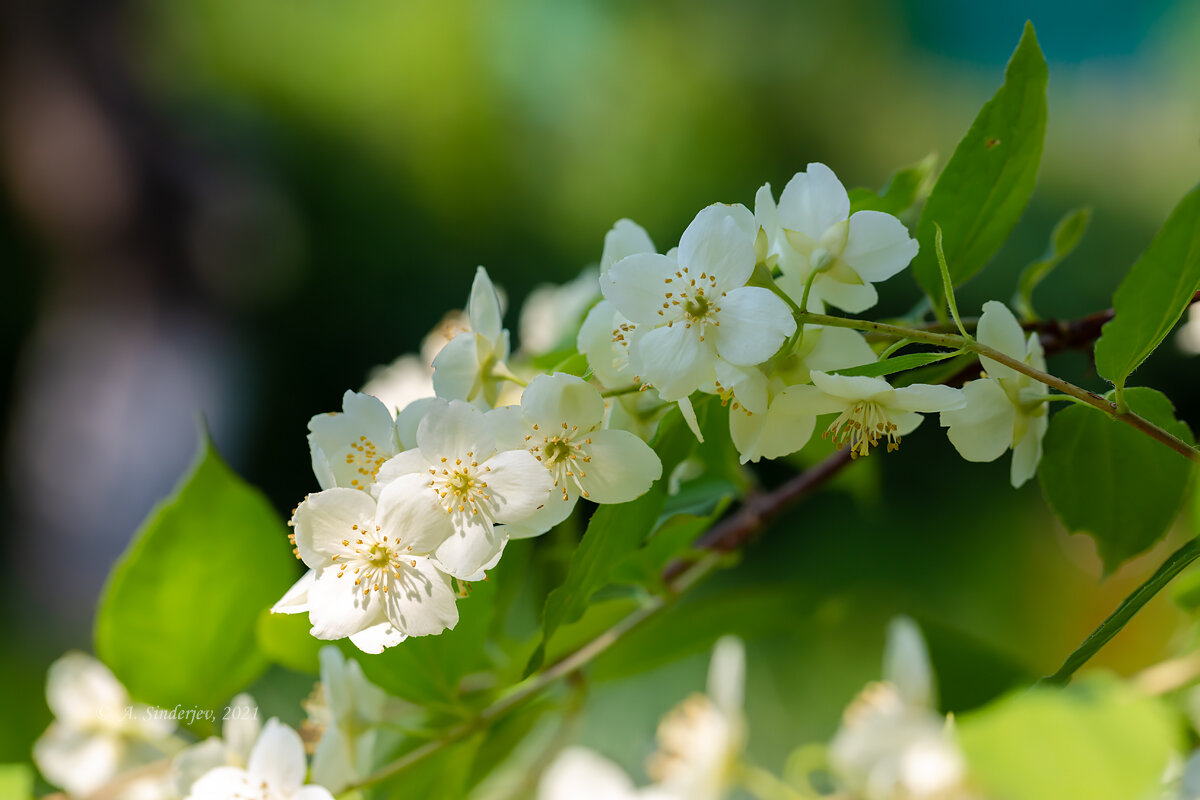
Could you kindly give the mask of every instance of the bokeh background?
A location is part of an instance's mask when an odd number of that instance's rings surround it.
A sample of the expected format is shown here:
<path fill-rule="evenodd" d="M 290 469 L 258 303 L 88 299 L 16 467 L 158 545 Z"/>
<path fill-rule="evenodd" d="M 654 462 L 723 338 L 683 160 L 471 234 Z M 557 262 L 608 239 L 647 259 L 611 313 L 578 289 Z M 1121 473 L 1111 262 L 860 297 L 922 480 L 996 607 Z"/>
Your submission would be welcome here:
<path fill-rule="evenodd" d="M 764 180 L 778 189 L 810 160 L 830 164 L 848 186 L 881 186 L 892 170 L 936 151 L 943 162 L 996 86 L 1025 19 L 1032 17 L 1050 65 L 1050 120 L 1038 191 L 1011 241 L 959 298 L 965 309 L 1011 293 L 1020 268 L 1042 252 L 1054 222 L 1071 207 L 1095 206 L 1086 242 L 1038 291 L 1043 312 L 1066 318 L 1107 307 L 1118 280 L 1200 172 L 1200 6 L 1182 0 L 970 3 L 947 0 L 800 2 L 472 0 L 9 0 L 0 11 L 0 377 L 4 489 L 0 501 L 0 685 L 4 685 L 0 762 L 22 760 L 49 718 L 41 694 L 45 666 L 68 647 L 89 647 L 91 617 L 106 573 L 146 513 L 187 468 L 202 417 L 223 454 L 284 512 L 312 486 L 304 424 L 405 350 L 465 299 L 475 265 L 485 264 L 516 307 L 537 283 L 568 280 L 599 257 L 604 232 L 623 215 L 641 222 L 665 250 L 699 208 L 713 201 L 748 202 Z M 897 454 L 855 466 L 856 475 L 779 522 L 738 567 L 707 584 L 688 603 L 711 612 L 711 632 L 738 631 L 749 640 L 751 753 L 772 768 L 803 738 L 828 736 L 855 690 L 877 674 L 885 622 L 895 613 L 912 613 L 927 629 L 950 708 L 969 708 L 1017 677 L 1048 672 L 1186 532 L 1104 579 L 1089 539 L 1067 536 L 1049 515 L 1036 484 L 1010 490 L 1006 463 L 964 466 L 932 422 Z M 636 678 L 596 679 L 580 736 L 636 771 L 650 750 L 655 718 L 704 682 L 705 644 Z M 1161 597 L 1098 659 L 1126 675 L 1166 656 L 1189 634 L 1191 622 Z M 1183 418 L 1200 427 L 1200 372 L 1185 353 L 1167 345 L 1136 376 L 1173 397 Z M 902 312 L 919 294 L 905 273 L 885 285 L 881 312 Z M 1074 353 L 1051 367 L 1093 388 L 1101 388 L 1085 357 Z"/>

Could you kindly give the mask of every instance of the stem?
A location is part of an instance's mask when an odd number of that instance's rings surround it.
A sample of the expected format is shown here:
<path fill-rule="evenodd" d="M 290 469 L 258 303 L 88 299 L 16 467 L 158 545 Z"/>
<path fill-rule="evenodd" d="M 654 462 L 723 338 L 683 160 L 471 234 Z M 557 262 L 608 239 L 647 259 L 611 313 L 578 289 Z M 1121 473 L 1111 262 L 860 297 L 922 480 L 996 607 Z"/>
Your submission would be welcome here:
<path fill-rule="evenodd" d="M 1185 568 L 1200 556 L 1200 541 L 1192 538 L 1177 550 L 1156 570 L 1154 574 L 1125 599 L 1110 616 L 1101 623 L 1066 660 L 1057 672 L 1038 681 L 1038 685 L 1065 685 L 1075 672 L 1120 631 L 1137 613 L 1152 598 Z"/>
<path fill-rule="evenodd" d="M 624 388 L 608 390 L 601 393 L 601 397 L 608 398 L 615 397 L 640 392 L 642 388 L 640 385 L 632 385 Z"/>
<path fill-rule="evenodd" d="M 1195 448 L 1132 411 L 1121 412 L 1117 404 L 990 347 L 957 334 L 937 333 L 882 323 L 805 312 L 797 316 L 797 325 L 808 323 L 868 331 L 884 336 L 900 339 L 907 338 L 951 349 L 964 349 L 1007 366 L 1101 411 L 1137 429 L 1193 461 L 1200 461 L 1200 453 Z"/>
<path fill-rule="evenodd" d="M 820 271 L 814 270 L 808 275 L 805 281 L 803 289 L 802 296 L 799 306 L 800 313 L 807 311 L 807 304 L 809 299 L 811 288 Z"/>
<path fill-rule="evenodd" d="M 527 387 L 528 383 L 513 373 L 505 363 L 501 362 L 493 365 L 488 372 L 489 377 L 497 379 L 511 382 L 522 387 Z"/>

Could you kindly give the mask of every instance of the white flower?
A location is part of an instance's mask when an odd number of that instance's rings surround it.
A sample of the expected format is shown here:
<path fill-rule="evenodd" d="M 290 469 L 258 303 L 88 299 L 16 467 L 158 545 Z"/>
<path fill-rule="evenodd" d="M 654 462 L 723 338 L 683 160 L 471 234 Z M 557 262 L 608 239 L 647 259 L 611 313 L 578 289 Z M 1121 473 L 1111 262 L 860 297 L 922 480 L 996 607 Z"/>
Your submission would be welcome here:
<path fill-rule="evenodd" d="M 348 638 L 366 652 L 378 652 L 403 640 L 407 635 L 430 635 L 455 626 L 458 618 L 454 592 L 448 579 L 429 558 L 449 532 L 441 506 L 426 490 L 421 476 L 406 476 L 395 479 L 380 491 L 378 502 L 367 493 L 338 487 L 309 495 L 295 510 L 292 521 L 297 552 L 310 570 L 272 610 L 281 614 L 308 610 L 313 636 L 322 639 Z"/>
<path fill-rule="evenodd" d="M 1010 471 L 1010 481 L 1014 488 L 1021 486 L 1035 474 L 1042 454 L 1042 442 L 1048 426 L 1048 413 L 1045 401 L 1049 389 L 1045 384 L 998 362 L 980 357 L 986 373 L 985 378 L 968 382 L 962 390 L 966 403 L 964 408 L 942 412 L 941 424 L 948 427 L 948 438 L 962 456 L 971 462 L 989 462 L 998 458 L 1009 449 L 1014 450 Z M 990 301 L 984 304 L 976 335 L 979 342 L 1037 369 L 1045 371 L 1046 365 L 1038 334 L 1026 334 L 1010 310 L 1002 303 Z"/>
<path fill-rule="evenodd" d="M 465 402 L 437 400 L 430 405 L 416 432 L 417 447 L 402 453 L 386 463 L 380 471 L 379 484 L 387 492 L 386 484 L 402 476 L 415 475 L 420 482 L 420 492 L 436 511 L 420 523 L 427 527 L 423 535 L 438 542 L 433 557 L 440 569 L 462 580 L 475 580 L 498 559 L 506 540 L 504 532 L 493 526 L 524 522 L 549 500 L 553 481 L 547 470 L 525 448 L 500 451 L 491 425 L 483 413 Z"/>
<path fill-rule="evenodd" d="M 849 789 L 866 800 L 945 800 L 969 797 L 963 786 L 966 770 L 965 759 L 955 742 L 950 724 L 934 710 L 932 679 L 923 639 L 912 621 L 902 618 L 891 623 L 885 659 L 885 682 L 868 685 L 845 712 L 843 723 L 830 746 L 830 761 L 836 775 Z"/>
<path fill-rule="evenodd" d="M 222 766 L 209 771 L 193 785 L 187 800 L 333 800 L 333 796 L 327 789 L 314 785 L 304 785 L 307 768 L 304 746 L 300 737 L 293 729 L 272 718 L 267 723 L 254 745 L 245 768 Z"/>
<path fill-rule="evenodd" d="M 574 376 L 558 373 L 535 377 L 521 395 L 521 406 L 509 406 L 489 413 L 488 417 L 496 431 L 499 446 L 508 449 L 526 448 L 552 479 L 554 489 L 544 506 L 521 524 L 507 528 L 510 537 L 519 538 L 544 533 L 567 517 L 581 496 L 597 503 L 611 504 L 628 502 L 643 494 L 661 477 L 662 467 L 659 458 L 647 444 L 628 431 L 602 429 L 605 410 L 604 400 L 594 387 Z"/>
<path fill-rule="evenodd" d="M 872 284 L 886 280 L 906 267 L 918 251 L 918 245 L 898 219 L 886 213 L 865 210 L 850 214 L 850 201 L 845 188 L 829 168 L 819 163 L 809 163 L 806 172 L 797 173 L 787 184 L 776 208 L 768 185 L 761 188 L 756 198 L 756 220 L 764 232 L 769 254 L 775 256 L 783 274 L 780 285 L 797 300 L 801 299 L 804 283 L 815 270 L 818 274 L 811 287 L 810 304 L 813 297 L 852 313 L 863 311 L 876 303 L 878 294 Z"/>
<path fill-rule="evenodd" d="M 638 789 L 620 767 L 592 751 L 577 747 L 569 747 L 564 749 L 542 775 L 537 792 L 537 800 L 667 800 L 676 796 L 654 786 Z M 681 797 L 676 800 L 686 800 Z"/>
<path fill-rule="evenodd" d="M 743 707 L 745 659 L 743 644 L 734 637 L 723 637 L 715 646 L 708 676 L 707 695 L 692 695 L 662 719 L 658 730 L 659 750 L 649 761 L 648 771 L 652 778 L 673 795 L 690 800 L 715 800 L 724 796 L 731 783 L 732 774 L 744 747 L 746 734 Z"/>
<path fill-rule="evenodd" d="M 437 397 L 461 400 L 490 407 L 499 396 L 502 380 L 496 374 L 507 369 L 505 365 L 510 349 L 509 332 L 502 327 L 502 312 L 499 297 L 485 269 L 479 266 L 473 283 L 468 304 L 470 331 L 458 334 L 441 350 L 433 361 L 433 383 Z"/>
<path fill-rule="evenodd" d="M 221 766 L 245 767 L 262 727 L 257 715 L 257 705 L 251 695 L 243 693 L 234 697 L 229 706 L 229 718 L 222 724 L 222 737 L 210 737 L 204 741 L 186 748 L 177 754 L 171 762 L 171 776 L 174 787 L 180 797 L 186 796 L 195 782 L 206 773 Z"/>
<path fill-rule="evenodd" d="M 839 445 L 849 444 L 852 457 L 868 455 L 871 448 L 885 441 L 888 452 L 899 446 L 902 437 L 916 428 L 923 421 L 919 412 L 929 413 L 963 407 L 964 401 L 959 390 L 951 387 L 916 384 L 895 390 L 884 378 L 836 375 L 814 370 L 811 374 L 812 385 L 791 386 L 789 403 L 796 417 L 840 412 L 824 434 Z"/>
<path fill-rule="evenodd" d="M 311 761 L 313 780 L 335 792 L 367 776 L 374 765 L 374 755 L 380 730 L 377 726 L 383 721 L 389 698 L 384 691 L 367 680 L 357 662 L 344 657 L 336 646 L 325 646 L 320 651 L 320 682 L 316 700 L 305 704 L 311 726 L 321 734 Z"/>
<path fill-rule="evenodd" d="M 742 463 L 783 457 L 799 450 L 808 443 L 815 427 L 815 417 L 805 400 L 803 391 L 793 391 L 793 387 L 808 383 L 813 370 L 837 369 L 875 362 L 875 353 L 861 335 L 850 329 L 806 325 L 799 351 L 783 361 L 765 382 L 765 409 L 757 409 L 748 402 L 744 390 L 739 394 L 735 385 L 733 394 L 742 402 L 739 407 L 736 403 L 730 414 L 730 431 Z"/>
<path fill-rule="evenodd" d="M 630 255 L 657 252 L 652 240 L 643 227 L 628 219 L 619 219 L 606 234 L 600 264 L 601 275 L 607 273 L 617 262 Z"/>
<path fill-rule="evenodd" d="M 520 343 L 522 351 L 532 355 L 538 355 L 550 352 L 564 343 L 564 338 L 575 330 L 587 310 L 599 296 L 598 273 L 594 267 L 583 271 L 574 280 L 562 285 L 542 284 L 532 290 L 522 307 L 519 322 Z"/>
<path fill-rule="evenodd" d="M 343 411 L 316 415 L 310 421 L 308 439 L 314 472 L 322 489 L 329 489 L 337 486 L 365 490 L 372 484 L 382 464 L 402 449 L 393 416 L 379 399 L 367 394 L 348 391 L 343 396 Z"/>
<path fill-rule="evenodd" d="M 46 698 L 55 720 L 33 746 L 33 760 L 45 778 L 73 795 L 87 795 L 123 772 L 163 758 L 174 745 L 169 739 L 175 727 L 174 722 L 147 713 L 149 707 L 132 703 L 126 690 L 103 664 L 85 653 L 69 652 L 56 661 L 48 669 Z"/>
<path fill-rule="evenodd" d="M 649 253 L 632 254 L 613 265 L 601 278 L 601 290 L 622 315 L 637 325 L 630 347 L 631 366 L 637 379 L 654 386 L 665 400 L 676 401 L 717 380 L 716 363 L 719 358 L 738 366 L 752 366 L 769 359 L 795 330 L 795 322 L 786 304 L 766 288 L 745 286 L 755 266 L 753 217 L 743 206 L 715 205 L 702 209 L 681 237 L 677 258 Z"/>
<path fill-rule="evenodd" d="M 378 398 L 387 408 L 389 412 L 394 414 L 397 409 L 402 408 L 419 399 L 434 396 L 433 369 L 416 354 L 408 353 L 402 355 L 390 364 L 374 368 L 360 392 Z"/>

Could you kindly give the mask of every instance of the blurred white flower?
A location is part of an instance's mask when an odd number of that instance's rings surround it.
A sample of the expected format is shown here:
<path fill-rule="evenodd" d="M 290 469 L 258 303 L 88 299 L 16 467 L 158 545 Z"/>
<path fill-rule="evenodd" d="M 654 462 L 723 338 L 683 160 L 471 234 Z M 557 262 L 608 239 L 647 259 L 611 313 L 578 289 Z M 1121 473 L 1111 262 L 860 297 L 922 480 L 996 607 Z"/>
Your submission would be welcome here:
<path fill-rule="evenodd" d="M 360 392 L 379 398 L 391 414 L 419 399 L 434 396 L 433 375 L 432 367 L 419 356 L 411 353 L 405 353 L 390 364 L 374 368 Z"/>
<path fill-rule="evenodd" d="M 1187 355 L 1195 355 L 1200 354 L 1200 304 L 1192 304 L 1188 310 L 1187 320 L 1179 327 L 1176 337 L 1176 342 L 1180 350 Z"/>
<path fill-rule="evenodd" d="M 187 800 L 333 800 L 333 796 L 327 789 L 314 785 L 305 785 L 307 764 L 304 746 L 300 736 L 291 728 L 272 718 L 267 723 L 254 745 L 245 767 L 221 766 L 209 771 L 193 784 Z"/>
<path fill-rule="evenodd" d="M 336 646 L 325 646 L 320 651 L 320 682 L 313 698 L 305 703 L 309 726 L 320 734 L 312 759 L 312 779 L 333 791 L 338 791 L 368 775 L 374 765 L 374 757 L 380 731 L 378 725 L 384 720 L 389 698 L 383 690 L 368 681 L 357 662 L 344 657 Z"/>
<path fill-rule="evenodd" d="M 246 767 L 252 748 L 261 731 L 257 705 L 253 697 L 243 692 L 233 698 L 229 705 L 229 718 L 223 722 L 221 737 L 212 737 L 184 749 L 175 756 L 171 763 L 171 778 L 176 791 L 180 797 L 186 796 L 195 782 L 206 773 L 219 766 Z"/>
<path fill-rule="evenodd" d="M 537 800 L 685 800 L 655 786 L 638 789 L 620 767 L 597 754 L 584 748 L 570 747 L 563 750 L 543 774 L 539 783 Z"/>
<path fill-rule="evenodd" d="M 802 299 L 804 282 L 815 272 L 810 295 L 810 311 L 813 297 L 851 313 L 861 312 L 874 305 L 878 298 L 874 283 L 886 280 L 906 267 L 917 253 L 918 245 L 898 219 L 886 213 L 865 210 L 850 214 L 850 201 L 845 188 L 829 168 L 819 163 L 809 163 L 806 172 L 797 173 L 786 186 L 776 207 L 769 185 L 763 185 L 756 197 L 756 222 L 763 232 L 760 242 L 768 257 L 775 258 L 782 273 L 778 283 L 797 301 Z"/>
<path fill-rule="evenodd" d="M 991 462 L 1011 448 L 1013 452 L 1009 478 L 1013 487 L 1020 487 L 1035 474 L 1042 454 L 1042 442 L 1048 427 L 1047 385 L 1000 363 L 980 357 L 987 377 L 966 383 L 962 390 L 966 406 L 941 413 L 941 425 L 948 427 L 947 436 L 958 452 L 969 462 Z M 1046 365 L 1038 333 L 1026 334 L 1010 310 L 1001 302 L 989 301 L 984 306 L 977 330 L 977 341 L 1044 372 Z"/>
<path fill-rule="evenodd" d="M 460 400 L 487 407 L 492 406 L 498 398 L 503 380 L 499 375 L 508 369 L 506 363 L 510 350 L 510 334 L 502 325 L 502 310 L 499 297 L 485 269 L 479 266 L 473 283 L 468 303 L 469 331 L 458 333 L 433 359 L 433 383 L 436 395 L 441 398 Z"/>
<path fill-rule="evenodd" d="M 965 403 L 959 390 L 951 387 L 916 384 L 894 390 L 884 378 L 836 375 L 815 370 L 810 373 L 813 384 L 790 387 L 789 405 L 796 417 L 839 412 L 838 416 L 824 434 L 840 445 L 849 445 L 853 457 L 869 455 L 870 448 L 885 442 L 888 451 L 897 449 L 902 437 L 916 428 L 923 421 L 919 412 L 929 413 L 959 408 Z"/>
<path fill-rule="evenodd" d="M 313 636 L 322 639 L 347 638 L 364 651 L 377 653 L 411 635 L 434 635 L 457 624 L 456 598 L 448 577 L 437 568 L 430 556 L 451 531 L 439 502 L 425 490 L 426 480 L 416 475 L 393 479 L 379 494 L 378 502 L 367 493 L 338 487 L 309 495 L 295 510 L 292 521 L 298 555 L 310 569 L 272 610 L 278 613 L 308 612 Z"/>
<path fill-rule="evenodd" d="M 578 377 L 558 373 L 535 377 L 521 395 L 521 406 L 509 406 L 490 412 L 487 416 L 495 431 L 498 446 L 503 449 L 527 449 L 553 480 L 553 490 L 548 500 L 530 518 L 507 528 L 510 538 L 524 538 L 546 532 L 568 516 L 581 496 L 599 504 L 625 503 L 643 495 L 662 474 L 662 465 L 657 455 L 643 440 L 625 430 L 606 430 L 602 428 L 605 411 L 604 400 L 595 388 Z"/>
<path fill-rule="evenodd" d="M 377 488 L 386 494 L 390 482 L 412 474 L 420 480 L 421 491 L 437 511 L 431 517 L 421 519 L 421 535 L 439 543 L 432 555 L 439 569 L 463 580 L 477 580 L 498 558 L 506 541 L 505 533 L 493 526 L 524 522 L 549 500 L 553 482 L 549 473 L 525 448 L 501 450 L 490 422 L 481 411 L 464 402 L 438 400 L 431 403 L 417 430 L 417 447 L 397 455 L 381 468 Z"/>
<path fill-rule="evenodd" d="M 152 714 L 150 707 L 132 702 L 126 690 L 103 664 L 89 655 L 79 652 L 69 652 L 53 663 L 48 670 L 46 692 L 47 701 L 55 719 L 33 746 L 33 760 L 47 781 L 74 795 L 88 795 L 121 773 L 166 757 L 177 745 L 171 738 L 175 722 Z"/>
<path fill-rule="evenodd" d="M 574 279 L 562 285 L 543 284 L 534 288 L 525 301 L 519 319 L 520 346 L 522 351 L 531 355 L 539 355 L 550 352 L 564 343 L 564 339 L 574 332 L 588 309 L 600 296 L 597 270 L 593 267 L 583 271 Z"/>
<path fill-rule="evenodd" d="M 965 788 L 966 761 L 955 741 L 950 723 L 934 710 L 934 688 L 924 641 L 912 620 L 901 617 L 890 624 L 884 662 L 884 682 L 869 684 L 847 709 L 841 726 L 830 746 L 830 763 L 839 781 L 857 797 L 866 800 L 966 800 L 970 795 Z"/>
<path fill-rule="evenodd" d="M 635 253 L 619 261 L 600 277 L 603 294 L 624 317 L 637 325 L 630 343 L 631 370 L 640 381 L 654 386 L 665 400 L 676 402 L 699 388 L 717 383 L 716 364 L 719 358 L 738 366 L 752 366 L 769 359 L 795 330 L 795 322 L 787 305 L 767 288 L 746 286 L 755 265 L 754 237 L 756 228 L 751 213 L 742 206 L 713 205 L 702 210 L 683 233 L 676 258 L 652 253 Z"/>
<path fill-rule="evenodd" d="M 746 728 L 743 712 L 745 673 L 745 655 L 741 640 L 724 636 L 715 646 L 709 671 L 707 693 L 692 695 L 663 718 L 658 729 L 659 749 L 648 762 L 647 770 L 653 780 L 671 795 L 689 800 L 715 800 L 725 796 L 733 781 L 733 774 L 745 746 Z"/>

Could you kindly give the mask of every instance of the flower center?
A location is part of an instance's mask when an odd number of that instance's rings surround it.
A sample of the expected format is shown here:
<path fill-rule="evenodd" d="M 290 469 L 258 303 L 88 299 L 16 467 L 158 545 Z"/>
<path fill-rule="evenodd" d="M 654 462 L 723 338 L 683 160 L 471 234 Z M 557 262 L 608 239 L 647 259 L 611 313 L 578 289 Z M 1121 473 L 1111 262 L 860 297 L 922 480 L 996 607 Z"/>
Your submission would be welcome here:
<path fill-rule="evenodd" d="M 343 551 L 331 557 L 338 567 L 337 578 L 343 578 L 349 573 L 353 578 L 354 587 L 362 587 L 363 595 L 369 595 L 372 591 L 387 593 L 390 578 L 401 576 L 401 569 L 407 559 L 412 567 L 417 563 L 407 558 L 412 546 L 403 546 L 399 540 L 380 533 L 380 526 L 351 525 L 349 535 L 341 541 Z"/>
<path fill-rule="evenodd" d="M 886 440 L 888 453 L 898 448 L 901 439 L 897 432 L 897 426 L 888 416 L 884 408 L 877 403 L 869 400 L 859 400 L 842 412 L 827 429 L 823 435 L 841 447 L 849 442 L 852 458 L 868 455 L 870 448 L 878 445 L 881 440 Z"/>
<path fill-rule="evenodd" d="M 380 455 L 375 444 L 365 436 L 360 436 L 358 440 L 350 443 L 349 450 L 345 457 L 345 463 L 356 471 L 360 477 L 351 480 L 351 485 L 355 488 L 365 490 L 376 478 L 382 464 L 386 461 L 386 457 Z"/>
<path fill-rule="evenodd" d="M 662 306 L 658 311 L 659 316 L 667 318 L 667 326 L 672 326 L 674 321 L 682 321 L 688 329 L 694 324 L 700 326 L 700 341 L 704 340 L 704 326 L 708 324 L 719 326 L 718 314 L 721 310 L 718 302 L 726 293 L 718 290 L 715 276 L 702 271 L 697 279 L 689 271 L 688 267 L 681 267 L 673 276 L 663 279 L 668 288 L 664 293 Z"/>
<path fill-rule="evenodd" d="M 535 433 L 525 437 L 530 453 L 550 471 L 554 481 L 554 485 L 560 489 L 563 501 L 569 501 L 569 493 L 566 484 L 572 483 L 586 499 L 589 494 L 579 481 L 587 475 L 583 465 L 590 463 L 591 457 L 584 451 L 584 446 L 590 445 L 592 440 L 587 435 L 592 429 L 581 432 L 578 426 L 569 426 L 564 422 L 559 431 L 547 436 L 536 423 L 532 426 Z M 541 441 L 537 441 L 537 435 L 541 435 Z"/>
<path fill-rule="evenodd" d="M 444 508 L 447 513 L 467 513 L 486 516 L 491 497 L 487 482 L 481 479 L 485 473 L 490 471 L 490 466 L 482 466 L 473 459 L 474 453 L 469 451 L 466 455 L 470 461 L 465 463 L 463 459 L 455 459 L 453 466 L 444 466 L 440 471 L 435 468 L 430 468 L 431 480 L 428 484 L 445 504 Z M 442 464 L 448 464 L 448 458 L 441 458 Z"/>

